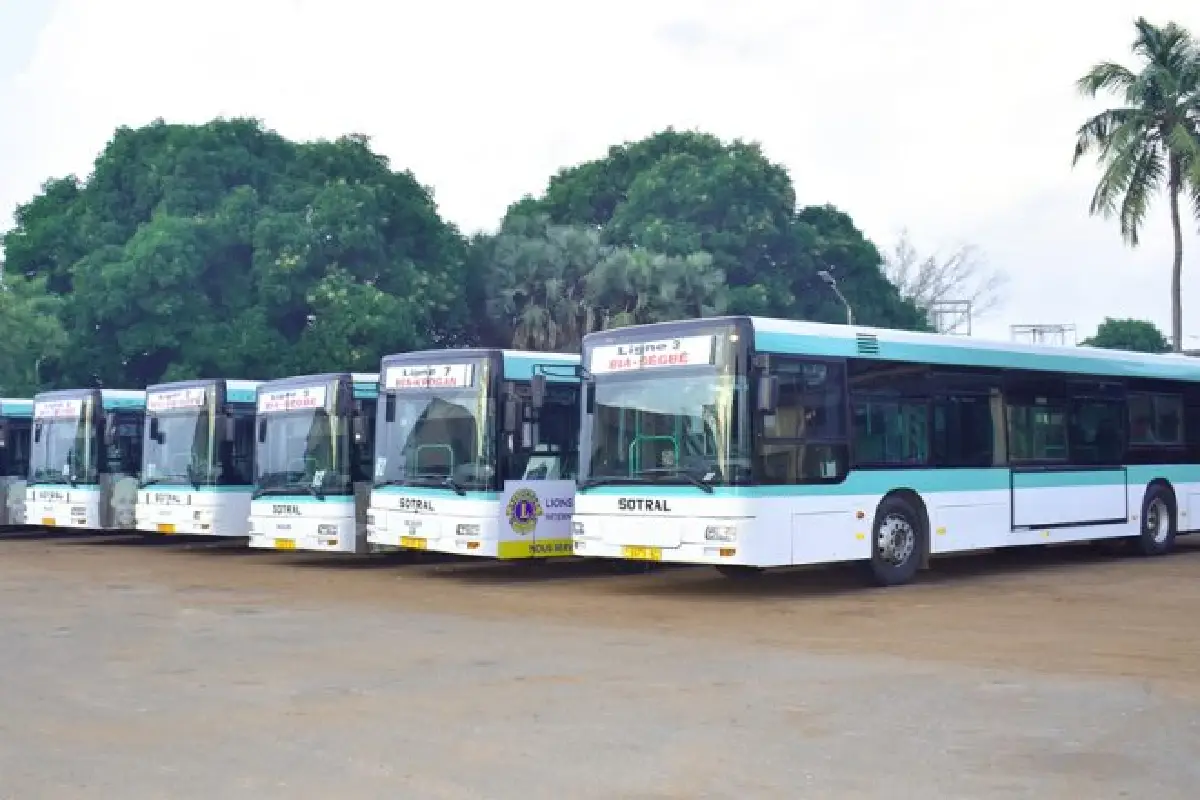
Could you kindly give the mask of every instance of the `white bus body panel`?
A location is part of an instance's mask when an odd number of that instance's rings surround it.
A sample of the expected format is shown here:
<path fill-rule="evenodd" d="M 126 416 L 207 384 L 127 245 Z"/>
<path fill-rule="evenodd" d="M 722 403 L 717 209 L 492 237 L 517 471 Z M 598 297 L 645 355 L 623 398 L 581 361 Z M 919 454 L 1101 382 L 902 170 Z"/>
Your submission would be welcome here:
<path fill-rule="evenodd" d="M 370 491 L 370 483 L 355 484 L 353 496 L 339 495 L 326 495 L 323 501 L 310 495 L 267 495 L 251 501 L 250 509 L 249 545 L 254 548 L 364 554 L 369 551 L 367 540 L 366 509 Z"/>
<path fill-rule="evenodd" d="M 754 490 L 719 489 L 711 496 L 698 489 L 653 491 L 638 486 L 620 493 L 617 486 L 577 494 L 573 534 L 574 553 L 583 556 L 768 567 L 870 559 L 874 515 L 886 492 L 863 494 L 810 494 L 773 496 Z M 1128 479 L 1108 485 L 1021 486 L 1021 475 L 1013 475 L 1013 489 L 915 492 L 929 517 L 930 552 L 935 555 L 1024 545 L 1069 543 L 1139 535 L 1142 503 L 1155 467 L 1130 467 Z M 1200 528 L 1200 481 L 1171 481 L 1176 497 L 1178 530 Z M 1159 468 L 1166 480 L 1173 473 L 1196 472 L 1198 468 L 1180 465 Z M 709 526 L 723 529 L 719 538 L 705 538 Z M 893 488 L 906 488 L 906 482 L 898 478 Z"/>
<path fill-rule="evenodd" d="M 571 556 L 572 552 L 570 529 L 575 487 L 573 480 L 546 480 L 542 481 L 506 481 L 504 491 L 497 493 L 471 493 L 464 497 L 451 491 L 407 490 L 378 490 L 372 493 L 372 503 L 368 518 L 368 542 L 378 546 L 426 550 L 452 554 L 500 559 L 520 559 Z"/>
<path fill-rule="evenodd" d="M 151 487 L 139 491 L 136 509 L 136 528 L 141 531 L 166 534 L 230 537 L 243 537 L 248 535 L 248 519 L 250 512 L 250 487 L 229 487 L 216 491 L 209 489 L 194 490 L 175 487 Z"/>
<path fill-rule="evenodd" d="M 27 499 L 25 479 L 11 476 L 0 477 L 0 525 L 11 526 L 26 525 L 26 503 Z"/>
<path fill-rule="evenodd" d="M 76 486 L 62 485 L 51 486 L 39 485 L 26 488 L 26 523 L 48 527 L 102 530 L 134 530 L 137 479 L 131 476 L 118 475 L 114 476 L 103 475 L 99 485 Z"/>

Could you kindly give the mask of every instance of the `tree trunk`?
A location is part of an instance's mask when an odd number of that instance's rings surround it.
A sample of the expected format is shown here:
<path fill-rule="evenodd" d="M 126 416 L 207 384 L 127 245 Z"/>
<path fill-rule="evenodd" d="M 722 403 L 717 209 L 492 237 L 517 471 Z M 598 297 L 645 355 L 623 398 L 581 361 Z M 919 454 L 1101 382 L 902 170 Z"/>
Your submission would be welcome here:
<path fill-rule="evenodd" d="M 1177 170 L 1172 169 L 1169 192 L 1170 205 L 1174 242 L 1174 250 L 1171 287 L 1172 337 L 1173 351 L 1182 352 L 1183 348 L 1181 284 L 1182 280 L 1183 242 L 1179 209 L 1180 182 L 1177 176 Z"/>

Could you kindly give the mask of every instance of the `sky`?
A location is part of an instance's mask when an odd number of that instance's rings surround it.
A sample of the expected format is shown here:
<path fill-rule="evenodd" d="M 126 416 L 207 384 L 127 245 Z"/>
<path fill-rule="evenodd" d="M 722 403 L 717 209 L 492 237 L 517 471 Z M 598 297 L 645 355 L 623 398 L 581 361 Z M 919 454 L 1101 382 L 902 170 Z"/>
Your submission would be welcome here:
<path fill-rule="evenodd" d="M 85 175 L 117 126 L 166 121 L 202 123 L 215 116 L 254 116 L 287 137 L 305 139 L 365 132 L 378 150 L 432 188 L 442 214 L 466 232 L 494 229 L 508 204 L 527 193 L 540 193 L 557 168 L 602 156 L 611 144 L 638 139 L 669 126 L 760 142 L 769 158 L 788 167 L 801 205 L 832 203 L 848 213 L 881 250 L 889 250 L 904 228 L 922 253 L 948 253 L 967 243 L 1008 280 L 1001 306 L 973 323 L 973 335 L 1008 339 L 1010 324 L 1072 323 L 1083 340 L 1107 316 L 1149 319 L 1169 333 L 1170 234 L 1165 199 L 1154 206 L 1139 249 L 1125 247 L 1115 222 L 1088 217 L 1088 203 L 1098 172 L 1090 162 L 1071 167 L 1075 129 L 1102 105 L 1078 97 L 1073 82 L 1098 60 L 1133 61 L 1129 49 L 1136 14 L 1161 24 L 1173 20 L 1200 34 L 1200 3 L 1189 0 L 860 0 L 825 3 L 758 0 L 610 0 L 603 4 L 541 0 L 415 2 L 411 0 L 171 0 L 0 0 L 0 231 L 11 226 L 11 213 L 51 176 Z M 1184 346 L 1200 348 L 1200 235 L 1192 222 L 1185 230 Z"/>

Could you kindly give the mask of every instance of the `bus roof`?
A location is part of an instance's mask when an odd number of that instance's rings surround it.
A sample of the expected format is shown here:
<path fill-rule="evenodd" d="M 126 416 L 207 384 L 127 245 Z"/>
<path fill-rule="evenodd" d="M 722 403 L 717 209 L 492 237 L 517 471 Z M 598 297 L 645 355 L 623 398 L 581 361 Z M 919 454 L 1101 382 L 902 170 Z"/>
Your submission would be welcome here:
<path fill-rule="evenodd" d="M 1098 375 L 1120 378 L 1154 378 L 1200 382 L 1200 359 L 1176 354 L 1148 354 L 1088 347 L 1029 344 L 909 331 L 753 317 L 754 345 L 758 352 L 782 353 L 924 363 L 952 366 L 969 366 Z"/>
<path fill-rule="evenodd" d="M 284 377 L 258 383 L 256 388 L 270 389 L 283 386 L 307 386 L 324 383 L 335 380 L 347 380 L 352 384 L 353 397 L 357 399 L 366 399 L 378 397 L 378 373 L 336 372 Z"/>
<path fill-rule="evenodd" d="M 146 392 L 167 391 L 192 387 L 209 387 L 223 381 L 225 385 L 226 402 L 230 403 L 254 405 L 257 387 L 262 382 L 255 380 L 225 379 L 193 379 L 155 384 L 147 387 Z"/>
<path fill-rule="evenodd" d="M 33 400 L 30 398 L 0 398 L 0 416 L 6 417 L 23 418 L 32 418 L 33 412 Z"/>
<path fill-rule="evenodd" d="M 963 366 L 1070 373 L 1118 378 L 1151 378 L 1200 382 L 1200 359 L 1180 354 L 1151 354 L 1078 346 L 1061 346 L 1019 343 L 960 336 L 869 327 L 756 317 L 729 316 L 675 321 L 612 329 L 588 334 L 584 343 L 606 335 L 636 336 L 640 330 L 646 338 L 686 336 L 691 328 L 711 330 L 722 325 L 748 325 L 752 328 L 754 349 L 759 352 L 809 356 L 923 363 L 947 366 Z"/>
<path fill-rule="evenodd" d="M 138 390 L 73 388 L 69 389 L 41 392 L 35 395 L 34 401 L 86 397 L 99 390 L 102 407 L 107 410 L 128 409 L 136 409 L 143 410 L 145 406 L 146 394 L 145 390 Z"/>
<path fill-rule="evenodd" d="M 530 381 L 537 365 L 550 365 L 573 366 L 581 363 L 581 355 L 499 348 L 442 348 L 391 354 L 381 359 L 384 365 L 397 362 L 436 363 L 436 359 L 453 358 L 476 358 L 499 357 L 503 366 L 503 380 Z M 573 371 L 558 370 L 546 374 L 547 381 L 573 381 L 577 379 Z"/>

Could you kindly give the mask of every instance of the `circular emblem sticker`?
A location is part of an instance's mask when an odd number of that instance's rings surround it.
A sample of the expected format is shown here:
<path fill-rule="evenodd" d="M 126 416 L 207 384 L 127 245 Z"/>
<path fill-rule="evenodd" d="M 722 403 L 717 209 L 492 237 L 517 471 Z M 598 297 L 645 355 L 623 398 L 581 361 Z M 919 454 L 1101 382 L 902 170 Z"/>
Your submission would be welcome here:
<path fill-rule="evenodd" d="M 512 494 L 506 508 L 506 514 L 512 530 L 519 534 L 530 534 L 536 527 L 538 518 L 542 515 L 543 511 L 537 495 L 533 490 L 526 488 L 520 488 Z"/>

